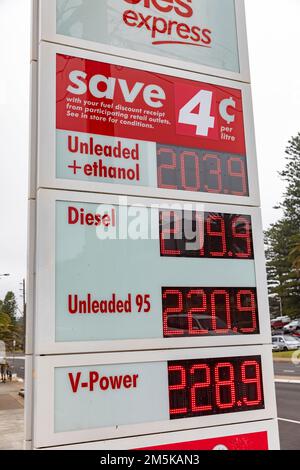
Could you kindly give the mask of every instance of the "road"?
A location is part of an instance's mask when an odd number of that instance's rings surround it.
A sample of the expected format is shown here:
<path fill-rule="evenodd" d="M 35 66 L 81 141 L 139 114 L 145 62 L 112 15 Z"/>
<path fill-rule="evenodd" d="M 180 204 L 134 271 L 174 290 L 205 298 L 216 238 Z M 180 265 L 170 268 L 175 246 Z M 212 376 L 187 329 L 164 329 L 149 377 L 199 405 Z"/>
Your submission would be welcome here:
<path fill-rule="evenodd" d="M 24 381 L 25 375 L 25 357 L 23 356 L 18 355 L 14 356 L 9 355 L 8 354 L 7 359 L 9 363 L 13 368 L 13 374 L 17 374 L 18 377 L 23 379 Z"/>
<path fill-rule="evenodd" d="M 300 384 L 276 383 L 276 391 L 278 412 L 281 447 L 282 450 L 300 450 Z"/>
<path fill-rule="evenodd" d="M 276 376 L 288 376 L 288 378 L 299 377 L 300 377 L 300 363 L 299 365 L 295 365 L 291 362 L 274 362 L 275 377 Z"/>

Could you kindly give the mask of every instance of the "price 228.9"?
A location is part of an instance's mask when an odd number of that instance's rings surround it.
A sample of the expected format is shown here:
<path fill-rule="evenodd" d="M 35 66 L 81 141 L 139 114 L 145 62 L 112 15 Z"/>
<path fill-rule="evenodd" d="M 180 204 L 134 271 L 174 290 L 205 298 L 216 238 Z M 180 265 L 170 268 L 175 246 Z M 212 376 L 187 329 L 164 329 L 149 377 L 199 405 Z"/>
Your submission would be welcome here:
<path fill-rule="evenodd" d="M 170 419 L 189 418 L 199 416 L 212 415 L 262 409 L 264 408 L 264 400 L 261 357 L 255 356 L 251 357 L 242 357 L 180 361 L 168 362 L 169 380 Z"/>

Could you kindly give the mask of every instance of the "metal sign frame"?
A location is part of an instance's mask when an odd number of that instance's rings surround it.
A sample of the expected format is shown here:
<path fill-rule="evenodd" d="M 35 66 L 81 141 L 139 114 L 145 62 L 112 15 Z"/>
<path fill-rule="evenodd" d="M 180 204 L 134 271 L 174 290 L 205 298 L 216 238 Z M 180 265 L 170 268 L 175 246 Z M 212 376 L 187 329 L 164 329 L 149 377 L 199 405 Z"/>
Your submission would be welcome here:
<path fill-rule="evenodd" d="M 88 352 L 158 349 L 239 345 L 271 343 L 271 335 L 269 321 L 269 308 L 267 300 L 267 287 L 264 260 L 264 250 L 262 234 L 262 226 L 259 209 L 238 207 L 234 206 L 205 204 L 202 209 L 206 212 L 220 212 L 236 214 L 252 215 L 252 222 L 257 294 L 259 314 L 260 334 L 256 335 L 242 335 L 223 337 L 200 337 L 127 340 L 69 342 L 55 343 L 55 233 L 56 229 L 55 206 L 56 201 L 64 201 L 101 204 L 119 204 L 118 196 L 77 193 L 58 191 L 51 191 L 39 190 L 37 205 L 37 250 L 36 273 L 36 306 L 35 329 L 35 354 L 61 354 L 78 353 L 83 351 Z M 128 198 L 128 204 L 142 204 L 149 207 L 152 203 L 167 207 L 167 201 L 158 199 Z"/>
<path fill-rule="evenodd" d="M 119 438 L 201 428 L 254 421 L 258 421 L 276 418 L 276 407 L 275 390 L 273 384 L 273 368 L 271 350 L 271 346 L 244 346 L 242 354 L 239 347 L 210 348 L 202 349 L 188 349 L 172 351 L 130 352 L 119 354 L 100 354 L 35 357 L 35 377 L 34 428 L 33 443 L 34 447 L 39 448 Z M 260 355 L 262 362 L 262 372 L 265 403 L 265 409 L 258 410 L 182 419 L 151 423 L 128 425 L 55 433 L 54 422 L 54 391 L 55 385 L 54 372 L 56 368 L 91 366 L 98 366 L 110 364 L 120 365 L 125 364 L 133 364 L 153 362 L 163 362 L 171 360 L 198 359 L 242 356 Z"/>
<path fill-rule="evenodd" d="M 244 0 L 234 0 L 235 4 L 237 33 L 237 40 L 240 68 L 240 73 L 228 71 L 212 67 L 159 56 L 160 55 L 150 54 L 134 51 L 134 56 L 136 61 L 145 62 L 166 66 L 178 69 L 194 71 L 202 74 L 215 76 L 250 83 L 250 72 L 248 54 L 248 49 L 247 32 L 245 18 L 245 9 Z M 74 38 L 62 35 L 56 33 L 56 1 L 52 0 L 39 0 L 40 18 L 40 26 L 39 40 L 44 41 L 71 46 L 71 47 L 89 50 L 102 53 L 106 53 L 114 56 L 132 58 L 132 51 L 125 48 L 120 48 L 87 40 Z"/>
<path fill-rule="evenodd" d="M 278 427 L 277 420 L 269 420 L 267 421 L 253 422 L 234 425 L 230 425 L 210 428 L 199 429 L 195 429 L 191 431 L 183 431 L 154 435 L 143 436 L 130 438 L 118 439 L 101 441 L 84 444 L 78 444 L 53 448 L 50 450 L 85 450 L 104 451 L 136 449 L 138 450 L 151 447 L 172 445 L 173 444 L 191 442 L 214 439 L 221 439 L 225 437 L 237 436 L 247 434 L 266 432 L 268 436 L 268 450 L 279 450 L 280 445 L 277 431 Z"/>
<path fill-rule="evenodd" d="M 135 61 L 86 51 L 71 49 L 67 47 L 47 44 L 41 44 L 40 49 L 39 74 L 39 97 L 38 164 L 37 187 L 42 188 L 97 192 L 112 194 L 123 194 L 137 196 L 154 197 L 183 200 L 242 205 L 259 206 L 260 202 L 258 183 L 258 173 L 253 115 L 252 110 L 252 101 L 250 85 L 225 80 L 201 75 L 194 73 L 143 63 L 139 63 Z M 239 196 L 201 192 L 197 193 L 178 190 L 169 190 L 151 187 L 126 185 L 64 179 L 56 178 L 56 54 L 63 54 L 95 61 L 135 68 L 155 73 L 165 74 L 187 79 L 209 83 L 241 90 L 243 99 L 245 137 L 247 157 L 249 196 Z"/>

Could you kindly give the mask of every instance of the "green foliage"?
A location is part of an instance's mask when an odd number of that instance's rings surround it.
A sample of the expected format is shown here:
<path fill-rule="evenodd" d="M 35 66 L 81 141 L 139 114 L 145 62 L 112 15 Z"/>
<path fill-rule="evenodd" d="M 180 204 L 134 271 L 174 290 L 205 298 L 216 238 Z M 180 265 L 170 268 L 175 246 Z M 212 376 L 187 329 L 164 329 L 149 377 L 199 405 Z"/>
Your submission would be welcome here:
<path fill-rule="evenodd" d="M 17 349 L 23 349 L 24 345 L 24 335 L 23 318 L 18 318 L 17 315 L 18 308 L 17 303 L 15 296 L 13 292 L 8 292 L 5 297 L 5 299 L 0 301 L 0 340 L 4 341 L 7 350 L 13 350 L 13 342 L 16 341 L 16 345 Z"/>
<path fill-rule="evenodd" d="M 12 323 L 11 324 L 11 320 L 10 316 L 5 313 L 1 312 L 0 315 L 0 332 L 2 327 L 3 331 L 4 330 L 8 329 Z"/>
<path fill-rule="evenodd" d="M 296 234 L 292 239 L 292 248 L 289 255 L 289 259 L 292 264 L 293 268 L 297 270 L 298 274 L 300 273 L 300 234 Z"/>
<path fill-rule="evenodd" d="M 18 308 L 16 299 L 14 293 L 10 291 L 11 292 L 7 292 L 7 293 L 4 300 L 3 299 L 1 311 L 6 314 L 10 316 L 12 322 L 15 322 L 17 318 L 17 314 Z"/>
<path fill-rule="evenodd" d="M 287 187 L 283 201 L 280 206 L 284 211 L 285 218 L 287 218 L 298 230 L 298 235 L 300 231 L 300 133 L 289 141 L 289 145 L 286 150 L 286 161 L 287 161 L 285 170 L 280 173 L 281 178 L 287 183 Z"/>
<path fill-rule="evenodd" d="M 279 206 L 283 211 L 283 217 L 266 231 L 266 248 L 268 283 L 270 293 L 275 293 L 282 298 L 283 313 L 293 318 L 300 317 L 300 133 L 294 138 L 292 138 L 286 151 L 286 168 L 279 174 L 287 185 L 283 200 Z M 274 314 L 278 314 L 278 308 L 279 304 L 277 300 L 277 310 L 275 307 L 276 302 L 272 301 L 270 305 Z"/>

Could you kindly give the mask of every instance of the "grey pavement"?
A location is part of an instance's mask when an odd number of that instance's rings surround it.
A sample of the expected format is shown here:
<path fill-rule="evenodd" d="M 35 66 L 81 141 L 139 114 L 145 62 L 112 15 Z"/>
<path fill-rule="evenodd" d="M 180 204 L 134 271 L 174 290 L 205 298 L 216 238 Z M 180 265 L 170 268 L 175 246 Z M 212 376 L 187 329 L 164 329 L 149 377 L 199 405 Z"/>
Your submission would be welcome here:
<path fill-rule="evenodd" d="M 23 386 L 23 384 L 18 382 L 9 382 L 5 384 L 0 382 L 0 437 L 1 435 L 0 443 L 0 450 L 23 450 L 24 430 L 24 407 L 23 400 L 19 395 L 19 391 Z"/>

